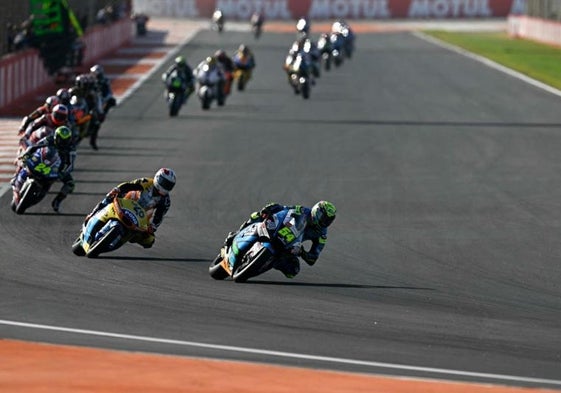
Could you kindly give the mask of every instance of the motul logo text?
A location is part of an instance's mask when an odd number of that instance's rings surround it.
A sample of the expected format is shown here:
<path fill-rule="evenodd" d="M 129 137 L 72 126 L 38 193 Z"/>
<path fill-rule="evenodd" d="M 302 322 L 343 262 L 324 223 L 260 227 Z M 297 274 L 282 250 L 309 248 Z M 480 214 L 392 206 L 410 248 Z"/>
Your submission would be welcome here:
<path fill-rule="evenodd" d="M 488 0 L 413 0 L 410 6 L 408 16 L 412 18 L 423 17 L 443 18 L 448 17 L 491 17 L 493 14 L 489 7 Z"/>

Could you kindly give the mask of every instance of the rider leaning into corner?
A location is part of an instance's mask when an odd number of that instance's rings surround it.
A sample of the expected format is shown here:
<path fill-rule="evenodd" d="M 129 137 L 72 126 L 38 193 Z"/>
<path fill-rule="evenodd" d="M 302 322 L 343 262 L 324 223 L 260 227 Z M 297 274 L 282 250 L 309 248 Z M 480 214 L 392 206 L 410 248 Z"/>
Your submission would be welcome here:
<path fill-rule="evenodd" d="M 327 230 L 329 226 L 334 220 L 336 216 L 336 207 L 331 203 L 327 201 L 319 201 L 310 208 L 305 206 L 295 205 L 287 206 L 276 203 L 270 203 L 257 212 L 253 212 L 248 220 L 242 224 L 237 232 L 230 232 L 225 241 L 225 246 L 230 246 L 235 236 L 244 228 L 253 223 L 264 220 L 284 210 L 288 211 L 287 216 L 295 218 L 295 226 L 302 235 L 301 242 L 308 241 L 312 242 L 310 249 L 306 252 L 303 247 L 296 250 L 296 254 L 292 253 L 283 254 L 278 260 L 274 268 L 281 271 L 288 278 L 292 278 L 298 274 L 300 270 L 299 256 L 310 266 L 315 264 L 327 241 Z"/>
<path fill-rule="evenodd" d="M 176 181 L 176 177 L 174 171 L 168 168 L 162 168 L 158 170 L 153 178 L 140 178 L 127 182 L 121 183 L 110 191 L 106 196 L 92 211 L 86 218 L 86 222 L 96 213 L 110 203 L 117 197 L 122 197 L 130 191 L 140 191 L 140 196 L 138 202 L 145 210 L 153 210 L 153 212 L 148 233 L 140 233 L 130 241 L 133 243 L 138 243 L 145 248 L 151 248 L 155 241 L 154 234 L 162 222 L 165 215 L 169 209 L 171 204 L 171 200 L 169 194 L 175 185 Z"/>
<path fill-rule="evenodd" d="M 168 89 L 170 88 L 171 80 L 170 76 L 175 72 L 176 72 L 183 82 L 182 86 L 184 90 L 184 100 L 186 101 L 188 96 L 193 92 L 194 88 L 194 80 L 193 71 L 191 67 L 187 62 L 184 56 L 178 56 L 174 59 L 174 63 L 162 74 L 162 79 Z"/>
<path fill-rule="evenodd" d="M 68 126 L 60 126 L 51 134 L 41 139 L 36 143 L 28 147 L 21 157 L 25 161 L 37 150 L 43 147 L 48 147 L 56 149 L 61 159 L 61 163 L 59 171 L 59 178 L 63 185 L 51 203 L 53 210 L 58 213 L 60 208 L 61 203 L 68 195 L 74 191 L 75 185 L 73 178 L 71 174 L 74 168 L 74 164 L 76 156 L 76 147 L 74 141 L 72 132 Z M 22 177 L 22 171 L 18 171 L 11 182 L 13 191 L 12 210 L 19 201 L 19 192 L 24 182 L 26 177 Z"/>

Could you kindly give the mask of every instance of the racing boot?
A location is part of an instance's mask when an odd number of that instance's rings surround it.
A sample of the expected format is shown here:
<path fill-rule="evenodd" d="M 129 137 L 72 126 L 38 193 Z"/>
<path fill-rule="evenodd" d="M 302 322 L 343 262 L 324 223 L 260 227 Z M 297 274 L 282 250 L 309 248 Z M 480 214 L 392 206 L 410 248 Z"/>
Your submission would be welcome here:
<path fill-rule="evenodd" d="M 61 202 L 67 197 L 64 194 L 58 193 L 56 197 L 53 200 L 51 204 L 53 209 L 56 213 L 59 213 L 60 206 Z"/>

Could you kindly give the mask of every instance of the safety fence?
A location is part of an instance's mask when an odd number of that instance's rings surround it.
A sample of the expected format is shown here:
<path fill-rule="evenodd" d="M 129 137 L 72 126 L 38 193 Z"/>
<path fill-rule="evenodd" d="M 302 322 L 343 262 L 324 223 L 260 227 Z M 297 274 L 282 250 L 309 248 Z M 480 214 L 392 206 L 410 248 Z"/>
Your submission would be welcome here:
<path fill-rule="evenodd" d="M 49 75 L 44 69 L 43 62 L 36 49 L 29 49 L 7 55 L 0 59 L 0 109 L 42 87 L 53 80 L 53 76 Z M 110 25 L 94 27 L 81 37 L 85 45 L 84 64 L 90 64 L 107 54 L 126 44 L 132 39 L 134 32 L 133 22 L 128 19 L 123 19 Z"/>

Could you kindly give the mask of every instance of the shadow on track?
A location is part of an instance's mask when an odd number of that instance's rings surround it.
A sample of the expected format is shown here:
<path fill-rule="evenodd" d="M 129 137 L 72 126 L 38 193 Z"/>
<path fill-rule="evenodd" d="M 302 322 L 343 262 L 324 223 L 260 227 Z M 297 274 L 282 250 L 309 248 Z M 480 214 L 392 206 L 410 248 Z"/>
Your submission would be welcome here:
<path fill-rule="evenodd" d="M 150 257 L 141 257 L 119 256 L 105 256 L 101 255 L 95 259 L 104 260 L 114 260 L 131 261 L 146 262 L 144 261 L 171 262 L 186 262 L 193 263 L 191 262 L 202 263 L 210 263 L 211 260 L 192 258 L 172 258 Z"/>
<path fill-rule="evenodd" d="M 253 281 L 248 281 L 244 284 L 267 285 L 297 286 L 308 287 L 316 287 L 339 288 L 364 289 L 391 289 L 414 290 L 429 291 L 433 291 L 436 289 L 430 288 L 418 287 L 396 286 L 372 285 L 352 284 L 330 283 L 322 283 L 300 282 L 287 282 L 277 281 L 255 280 L 251 280 Z"/>

